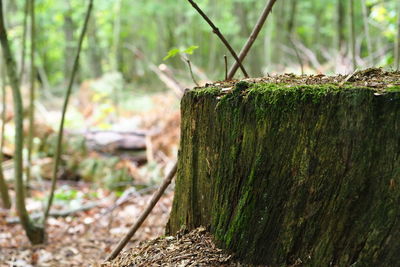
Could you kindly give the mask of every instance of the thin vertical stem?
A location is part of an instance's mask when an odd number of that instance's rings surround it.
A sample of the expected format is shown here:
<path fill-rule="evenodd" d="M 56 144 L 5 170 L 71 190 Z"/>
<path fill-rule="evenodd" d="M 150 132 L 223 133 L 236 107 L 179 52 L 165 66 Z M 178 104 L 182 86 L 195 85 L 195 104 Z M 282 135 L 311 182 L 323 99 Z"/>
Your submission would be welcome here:
<path fill-rule="evenodd" d="M 186 58 L 185 60 L 188 66 L 192 81 L 196 84 L 195 85 L 199 87 L 200 86 L 198 82 L 196 80 L 193 73 L 191 64 L 190 60 Z"/>
<path fill-rule="evenodd" d="M 43 243 L 45 238 L 44 229 L 33 224 L 26 209 L 25 202 L 25 191 L 23 177 L 23 106 L 19 80 L 16 65 L 10 46 L 4 22 L 3 7 L 3 1 L 0 0 L 0 40 L 4 59 L 7 66 L 7 72 L 13 95 L 13 101 L 15 124 L 15 141 L 14 164 L 14 168 L 16 199 L 16 206 L 20 221 L 28 237 L 32 244 L 36 244 Z"/>
<path fill-rule="evenodd" d="M 225 81 L 228 80 L 228 62 L 227 57 L 228 56 L 224 55 L 224 59 L 225 69 Z"/>
<path fill-rule="evenodd" d="M 365 0 L 361 0 L 362 9 L 363 15 L 363 20 L 365 36 L 366 38 L 367 50 L 369 60 L 369 64 L 373 65 L 374 64 L 373 60 L 372 51 L 372 44 L 370 35 L 369 30 L 368 13 L 366 4 Z"/>
<path fill-rule="evenodd" d="M 1 69 L 1 77 L 2 85 L 1 83 L 2 95 L 2 112 L 1 117 L 2 123 L 1 127 L 0 148 L 0 194 L 2 201 L 3 206 L 6 210 L 7 209 L 11 208 L 11 202 L 10 198 L 7 184 L 4 177 L 4 172 L 2 167 L 3 157 L 4 138 L 5 136 L 6 113 L 6 80 L 5 69 L 6 65 L 4 63 Z"/>
<path fill-rule="evenodd" d="M 130 229 L 128 233 L 124 236 L 106 259 L 105 261 L 110 261 L 114 259 L 121 251 L 126 245 L 140 227 L 145 220 L 153 209 L 171 182 L 177 171 L 177 163 L 175 163 L 173 167 L 164 179 L 162 184 L 158 190 L 154 193 L 148 205 L 136 222 Z"/>
<path fill-rule="evenodd" d="M 395 67 L 398 72 L 400 69 L 400 2 L 398 2 L 398 8 L 397 17 L 398 15 L 397 24 L 397 34 L 395 50 Z"/>
<path fill-rule="evenodd" d="M 351 0 L 350 3 L 350 11 L 351 37 L 351 44 L 352 60 L 353 70 L 354 72 L 357 68 L 356 57 L 356 39 L 355 34 L 356 36 L 355 29 L 355 23 L 354 4 L 354 0 Z"/>
<path fill-rule="evenodd" d="M 74 61 L 71 74 L 64 101 L 59 129 L 54 160 L 54 166 L 53 170 L 52 177 L 51 189 L 46 209 L 44 213 L 43 224 L 46 225 L 46 223 L 52 203 L 56 186 L 57 177 L 58 169 L 60 162 L 62 150 L 62 144 L 64 125 L 65 117 L 71 93 L 74 80 L 78 69 L 80 54 L 82 47 L 83 40 L 87 29 L 88 23 L 92 9 L 93 5 L 93 0 L 89 0 L 89 3 L 82 31 L 80 35 L 78 47 Z"/>
<path fill-rule="evenodd" d="M 30 16 L 31 20 L 30 31 L 31 35 L 30 60 L 30 85 L 29 120 L 28 147 L 27 145 L 28 150 L 27 161 L 26 174 L 26 178 L 28 184 L 31 177 L 31 165 L 32 157 L 33 141 L 34 133 L 35 109 L 34 105 L 35 99 L 35 80 L 36 76 L 35 59 L 35 33 L 36 35 L 35 26 L 35 0 L 30 0 Z"/>
<path fill-rule="evenodd" d="M 27 29 L 28 25 L 27 27 L 29 9 L 29 5 L 30 1 L 29 0 L 25 0 L 24 13 L 23 26 L 22 45 L 21 58 L 21 62 L 20 71 L 19 80 L 22 81 L 25 65 L 26 44 Z"/>

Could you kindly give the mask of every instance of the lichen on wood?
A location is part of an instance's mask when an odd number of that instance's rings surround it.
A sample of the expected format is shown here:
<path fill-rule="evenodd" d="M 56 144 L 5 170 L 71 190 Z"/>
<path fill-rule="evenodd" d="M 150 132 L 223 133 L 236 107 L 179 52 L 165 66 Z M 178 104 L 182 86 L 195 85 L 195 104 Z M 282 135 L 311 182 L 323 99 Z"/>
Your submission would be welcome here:
<path fill-rule="evenodd" d="M 277 266 L 301 263 L 312 266 L 366 266 L 393 266 L 400 262 L 400 205 L 400 93 L 396 86 L 378 89 L 349 83 L 342 85 L 335 83 L 304 85 L 293 83 L 241 82 L 226 89 L 216 86 L 186 92 L 182 100 L 181 144 L 175 198 L 167 232 L 174 233 L 182 228 L 193 229 L 202 225 L 207 227 L 214 235 L 220 246 L 228 249 L 244 262 Z"/>

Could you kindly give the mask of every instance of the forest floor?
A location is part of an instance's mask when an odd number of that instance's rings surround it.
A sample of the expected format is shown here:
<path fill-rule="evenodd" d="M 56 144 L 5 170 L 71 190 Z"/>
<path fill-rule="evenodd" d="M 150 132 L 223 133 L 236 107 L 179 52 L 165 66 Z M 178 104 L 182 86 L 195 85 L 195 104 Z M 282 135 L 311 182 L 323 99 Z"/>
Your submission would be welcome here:
<path fill-rule="evenodd" d="M 133 94 L 117 106 L 88 87 L 84 83 L 71 106 L 65 139 L 68 149 L 63 157 L 68 165 L 72 161 L 81 173 L 65 175 L 59 179 L 52 211 L 56 213 L 67 213 L 50 217 L 46 226 L 47 244 L 32 247 L 18 221 L 14 206 L 9 210 L 0 209 L 0 266 L 99 266 L 135 222 L 149 202 L 151 197 L 175 160 L 179 139 L 179 99 L 170 92 Z M 104 133 L 106 138 L 122 131 L 133 132 L 137 130 L 150 134 L 150 138 L 133 139 L 133 146 L 139 140 L 140 145 L 145 143 L 140 152 L 140 163 L 130 154 L 124 158 L 118 153 L 110 155 L 110 151 L 94 151 L 84 152 L 87 148 L 73 146 L 74 137 L 68 132 L 81 131 L 85 133 L 93 129 Z M 163 196 L 126 248 L 134 247 L 141 241 L 150 240 L 163 235 L 173 200 L 173 184 Z M 38 164 L 52 161 L 51 154 L 47 153 L 45 159 L 37 156 L 33 164 L 40 179 L 33 179 L 27 191 L 29 195 L 26 201 L 31 218 L 35 215 L 42 216 L 43 208 L 50 186 L 49 174 L 51 174 L 51 164 Z M 44 129 L 52 134 L 57 127 L 59 116 L 58 105 L 45 107 L 54 109 L 37 114 L 41 119 L 37 128 Z M 10 186 L 10 195 L 14 200 L 12 158 L 3 164 L 7 165 L 6 177 Z M 12 157 L 13 145 L 11 136 L 5 144 L 5 149 Z M 120 128 L 114 130 L 115 113 L 120 115 Z M 117 173 L 125 173 L 121 186 L 113 186 L 121 182 Z M 7 123 L 6 133 L 12 131 L 12 121 Z M 112 157 L 118 163 L 108 165 Z M 45 139 L 38 135 L 38 140 L 55 140 L 50 138 Z M 12 108 L 7 112 L 12 119 Z M 74 162 L 85 163 L 77 166 Z M 42 147 L 51 147 L 51 143 Z M 114 146 L 108 147 L 114 151 Z"/>
<path fill-rule="evenodd" d="M 154 107 L 138 115 L 138 119 L 142 129 L 149 131 L 156 128 L 158 133 L 151 137 L 151 144 L 146 139 L 145 157 L 148 163 L 139 163 L 127 158 L 120 157 L 118 165 L 107 166 L 101 162 L 110 161 L 108 153 L 96 151 L 80 154 L 80 145 L 64 156 L 68 159 L 95 163 L 97 171 L 87 172 L 95 176 L 94 181 L 87 181 L 81 177 L 78 181 L 71 181 L 82 175 L 70 173 L 58 182 L 55 200 L 52 210 L 57 216 L 50 217 L 46 228 L 47 236 L 47 244 L 31 246 L 19 222 L 14 206 L 11 210 L 0 209 L 0 267 L 11 266 L 58 266 L 150 266 L 237 266 L 232 260 L 231 256 L 216 247 L 210 235 L 202 227 L 189 233 L 181 232 L 176 237 L 165 237 L 164 233 L 173 201 L 173 185 L 169 187 L 146 220 L 122 252 L 114 261 L 104 264 L 104 260 L 129 230 L 146 207 L 165 174 L 176 159 L 176 152 L 179 140 L 179 109 L 170 107 L 177 101 L 174 96 L 162 94 L 151 98 Z M 29 196 L 26 200 L 28 210 L 31 216 L 41 216 L 43 208 L 50 186 L 47 164 L 43 164 L 39 169 L 44 179 L 31 181 L 29 188 Z M 124 181 L 128 186 L 121 190 L 112 190 L 106 186 L 100 170 L 113 173 L 122 166 L 127 169 L 131 180 Z M 51 162 L 51 156 L 37 162 Z M 11 183 L 10 193 L 13 200 L 15 194 Z M 94 116 L 89 116 L 84 120 L 88 121 Z M 73 137 L 67 136 L 70 142 Z M 87 100 L 85 106 L 90 107 Z M 8 174 L 10 180 L 13 176 Z M 92 164 L 83 165 L 87 167 Z M 78 171 L 82 171 L 78 166 Z"/>
<path fill-rule="evenodd" d="M 50 218 L 47 227 L 48 238 L 46 245 L 31 246 L 20 224 L 6 223 L 10 216 L 8 211 L 0 210 L 0 266 L 99 266 L 117 243 L 126 233 L 144 209 L 151 197 L 151 191 L 144 194 L 137 192 L 130 197 L 122 204 L 118 206 L 111 212 L 110 209 L 118 199 L 114 193 L 98 189 L 96 198 L 91 198 L 89 202 L 98 203 L 96 207 L 66 217 Z M 133 247 L 141 241 L 152 239 L 163 235 L 165 226 L 168 219 L 174 193 L 170 189 L 161 199 L 127 247 Z M 93 193 L 90 189 L 91 185 L 78 182 L 72 187 L 88 194 Z M 28 199 L 28 203 L 35 203 L 34 199 Z"/>

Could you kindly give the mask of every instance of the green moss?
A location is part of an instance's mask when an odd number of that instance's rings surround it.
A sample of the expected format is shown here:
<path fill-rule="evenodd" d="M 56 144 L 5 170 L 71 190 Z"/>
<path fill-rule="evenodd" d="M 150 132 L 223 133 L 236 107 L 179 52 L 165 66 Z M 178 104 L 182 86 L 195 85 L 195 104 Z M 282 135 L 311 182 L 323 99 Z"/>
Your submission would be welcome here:
<path fill-rule="evenodd" d="M 200 97 L 213 96 L 217 96 L 219 95 L 221 91 L 220 88 L 216 87 L 203 87 L 205 88 L 196 89 L 188 91 L 189 94 L 193 95 L 193 96 L 198 98 Z"/>
<path fill-rule="evenodd" d="M 209 225 L 219 244 L 233 251 L 240 258 L 248 262 L 281 266 L 293 264 L 297 259 L 301 259 L 305 266 L 324 266 L 329 265 L 348 266 L 356 262 L 362 266 L 366 263 L 377 264 L 390 258 L 394 264 L 400 260 L 398 253 L 400 233 L 397 223 L 400 176 L 399 109 L 399 92 L 380 92 L 367 88 L 355 88 L 350 85 L 340 86 L 334 84 L 297 86 L 282 84 L 258 84 L 243 82 L 235 86 L 230 93 L 215 87 L 191 91 L 182 98 L 182 126 L 178 176 L 176 181 L 175 198 L 169 226 L 172 232 L 179 230 L 180 225 L 184 225 L 189 229 L 202 225 Z"/>
<path fill-rule="evenodd" d="M 386 88 L 386 91 L 389 92 L 400 92 L 400 86 L 396 85 L 397 86 L 390 86 Z"/>

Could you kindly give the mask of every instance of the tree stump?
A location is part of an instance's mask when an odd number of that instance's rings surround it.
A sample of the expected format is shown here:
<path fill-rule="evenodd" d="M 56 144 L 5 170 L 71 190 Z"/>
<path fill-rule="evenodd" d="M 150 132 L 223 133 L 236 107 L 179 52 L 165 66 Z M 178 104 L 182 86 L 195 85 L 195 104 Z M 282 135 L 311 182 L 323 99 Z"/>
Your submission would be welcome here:
<path fill-rule="evenodd" d="M 315 266 L 398 266 L 400 260 L 400 86 L 385 86 L 375 90 L 358 84 L 326 84 L 300 85 L 266 83 L 262 82 L 239 82 L 230 89 L 222 89 L 225 85 L 192 90 L 185 93 L 182 102 L 181 144 L 173 208 L 167 228 L 168 233 L 175 233 L 183 227 L 189 230 L 201 226 L 206 226 L 214 236 L 218 244 L 234 253 L 238 259 L 251 264 L 266 264 L 270 266 L 300 265 Z"/>

